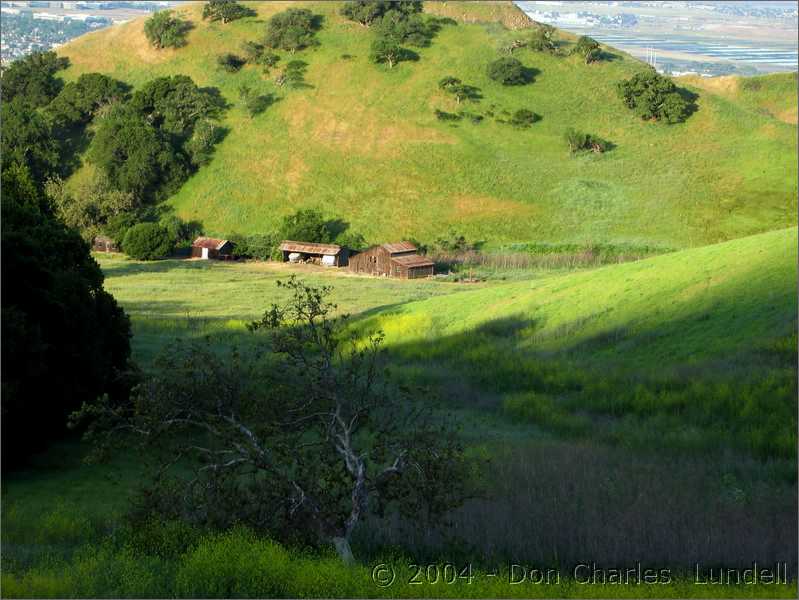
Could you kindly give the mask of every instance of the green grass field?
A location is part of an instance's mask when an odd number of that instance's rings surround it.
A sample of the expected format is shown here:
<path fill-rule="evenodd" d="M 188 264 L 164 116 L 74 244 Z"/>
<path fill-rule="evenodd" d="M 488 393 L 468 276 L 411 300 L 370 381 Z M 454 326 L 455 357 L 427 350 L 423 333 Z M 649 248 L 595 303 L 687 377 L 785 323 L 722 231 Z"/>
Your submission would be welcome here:
<path fill-rule="evenodd" d="M 526 514 L 550 518 L 545 498 L 554 495 L 593 497 L 590 472 L 609 473 L 630 469 L 631 449 L 639 466 L 608 490 L 623 508 L 625 495 L 653 494 L 646 472 L 655 467 L 672 500 L 654 494 L 653 514 L 671 514 L 673 500 L 697 507 L 699 526 L 683 515 L 672 527 L 694 531 L 715 515 L 768 514 L 782 523 L 795 505 L 795 398 L 797 229 L 792 228 L 630 263 L 568 273 L 534 273 L 525 281 L 473 285 L 431 281 L 400 281 L 353 276 L 337 270 L 276 264 L 177 260 L 143 263 L 115 255 L 96 255 L 106 275 L 106 285 L 132 317 L 134 358 L 145 367 L 175 337 L 209 336 L 221 351 L 234 345 L 246 350 L 254 341 L 242 324 L 284 297 L 274 281 L 294 274 L 313 285 L 329 285 L 340 312 L 351 312 L 357 329 L 383 328 L 398 376 L 425 385 L 462 421 L 469 451 L 496 457 L 502 466 L 485 475 L 510 497 L 533 498 Z M 175 524 L 131 533 L 122 518 L 143 474 L 142 456 L 123 454 L 107 465 L 80 465 L 85 448 L 70 441 L 37 458 L 29 468 L 5 478 L 3 490 L 3 597 L 99 596 L 244 596 L 453 597 L 792 597 L 796 586 L 697 586 L 683 573 L 664 586 L 584 586 L 565 573 L 559 586 L 510 585 L 502 568 L 498 578 L 486 574 L 487 554 L 475 568 L 475 582 L 415 586 L 403 581 L 411 549 L 398 544 L 393 526 L 380 525 L 357 545 L 362 565 L 346 570 L 334 558 L 280 547 L 242 531 L 221 536 L 172 530 Z M 486 516 L 474 505 L 454 515 L 455 530 L 469 532 Z M 388 589 L 373 583 L 371 567 L 385 560 L 400 576 Z M 560 463 L 574 460 L 594 466 L 564 480 Z M 592 514 L 573 513 L 563 504 L 564 519 L 577 527 Z M 539 470 L 532 490 L 523 483 L 529 460 Z M 490 528 L 481 534 L 488 539 L 513 536 Z M 492 510 L 512 516 L 516 500 Z M 532 533 L 516 524 L 525 548 Z M 763 527 L 763 516 L 748 526 Z M 612 512 L 613 503 L 598 502 Z"/>
<path fill-rule="evenodd" d="M 498 48 L 516 35 L 501 24 L 517 25 L 525 18 L 511 5 L 430 4 L 426 10 L 457 18 L 459 25 L 443 26 L 429 48 L 420 48 L 418 60 L 389 69 L 368 62 L 371 31 L 340 17 L 337 3 L 308 4 L 325 19 L 317 48 L 293 56 L 308 63 L 306 90 L 276 89 L 272 77 L 249 65 L 235 75 L 218 71 L 214 62 L 217 53 L 238 52 L 242 42 L 261 38 L 267 17 L 286 6 L 280 3 L 252 3 L 259 15 L 225 25 L 201 21 L 199 5 L 181 7 L 180 12 L 195 25 L 184 49 L 157 51 L 147 47 L 141 20 L 83 36 L 59 50 L 73 63 L 64 75 L 69 81 L 84 72 L 101 71 L 137 86 L 159 75 L 187 74 L 202 86 L 215 86 L 232 105 L 221 123 L 230 131 L 217 148 L 213 161 L 190 179 L 170 201 L 182 217 L 201 220 L 209 234 L 257 233 L 272 228 L 282 216 L 300 207 L 316 207 L 375 242 L 411 237 L 430 242 L 453 227 L 473 240 L 485 240 L 490 246 L 517 241 L 632 244 L 677 247 L 697 246 L 796 224 L 796 169 L 796 74 L 775 75 L 748 80 L 744 86 L 735 77 L 722 87 L 695 81 L 699 110 L 686 123 L 672 126 L 641 122 L 619 103 L 614 83 L 644 68 L 641 63 L 610 48 L 613 60 L 585 66 L 575 57 L 559 58 L 522 49 L 515 55 L 538 72 L 531 85 L 508 89 L 487 79 L 485 65 L 498 55 Z M 433 109 L 455 111 L 458 107 L 437 89 L 437 81 L 449 74 L 481 89 L 482 101 L 462 107 L 479 113 L 530 108 L 543 117 L 531 129 L 520 131 L 487 118 L 478 126 L 464 121 L 455 126 L 437 122 Z M 561 136 L 571 126 L 609 139 L 618 147 L 603 156 L 570 157 Z M 237 87 L 245 83 L 265 93 L 275 93 L 280 101 L 252 120 L 238 104 Z M 92 169 L 85 166 L 72 180 L 84 179 Z"/>

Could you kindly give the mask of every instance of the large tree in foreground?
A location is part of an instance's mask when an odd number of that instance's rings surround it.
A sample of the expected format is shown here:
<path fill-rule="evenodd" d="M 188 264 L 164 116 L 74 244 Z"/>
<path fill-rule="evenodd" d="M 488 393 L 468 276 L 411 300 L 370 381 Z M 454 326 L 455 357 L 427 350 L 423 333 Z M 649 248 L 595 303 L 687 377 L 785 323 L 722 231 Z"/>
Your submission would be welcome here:
<path fill-rule="evenodd" d="M 54 439 L 66 432 L 67 416 L 83 402 L 106 392 L 117 398 L 125 393 L 124 374 L 128 367 L 130 327 L 127 317 L 111 295 L 103 289 L 103 275 L 98 264 L 91 257 L 88 244 L 74 231 L 55 218 L 25 167 L 18 164 L 4 165 L 2 173 L 2 451 L 3 468 L 16 465 L 30 453 L 43 448 Z"/>
<path fill-rule="evenodd" d="M 350 542 L 353 530 L 369 516 L 394 509 L 417 518 L 436 515 L 459 504 L 464 495 L 466 475 L 462 448 L 450 430 L 426 408 L 390 388 L 382 367 L 381 334 L 358 338 L 348 332 L 346 317 L 333 318 L 334 306 L 327 301 L 329 288 L 312 288 L 292 278 L 283 285 L 291 296 L 284 306 L 274 306 L 248 328 L 264 341 L 259 361 L 237 354 L 221 358 L 209 346 L 195 343 L 174 347 L 162 357 L 154 375 L 138 389 L 132 405 L 115 406 L 107 402 L 84 407 L 82 414 L 97 417 L 88 434 L 104 441 L 124 441 L 123 430 L 141 435 L 149 447 L 161 451 L 162 468 L 181 460 L 181 470 L 193 465 L 192 476 L 164 480 L 148 498 L 160 513 L 222 528 L 241 522 L 279 538 L 334 545 L 343 560 L 353 561 Z"/>

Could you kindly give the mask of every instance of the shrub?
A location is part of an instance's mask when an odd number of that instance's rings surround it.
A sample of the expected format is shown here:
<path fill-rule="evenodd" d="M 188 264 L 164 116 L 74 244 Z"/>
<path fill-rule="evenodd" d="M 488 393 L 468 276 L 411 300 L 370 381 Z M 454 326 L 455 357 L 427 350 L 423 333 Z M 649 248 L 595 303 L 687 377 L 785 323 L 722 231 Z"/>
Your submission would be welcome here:
<path fill-rule="evenodd" d="M 653 69 L 649 69 L 636 74 L 628 80 L 621 81 L 617 85 L 618 94 L 626 106 L 634 111 L 642 120 L 662 120 L 670 124 L 684 121 L 694 109 L 693 102 L 684 98 L 672 80 L 659 74 Z"/>
<path fill-rule="evenodd" d="M 539 115 L 528 109 L 520 109 L 515 111 L 509 120 L 508 123 L 516 127 L 523 128 L 527 128 L 540 119 Z"/>
<path fill-rule="evenodd" d="M 599 44 L 596 40 L 587 36 L 581 36 L 578 40 L 577 44 L 572 49 L 571 54 L 577 55 L 583 57 L 586 64 L 600 60 L 602 55 Z"/>
<path fill-rule="evenodd" d="M 225 53 L 217 56 L 217 64 L 220 69 L 230 73 L 234 73 L 240 70 L 247 62 L 239 56 L 232 53 Z"/>
<path fill-rule="evenodd" d="M 163 227 L 155 223 L 140 223 L 131 227 L 126 234 L 123 241 L 123 247 L 126 254 L 133 258 L 140 260 L 153 260 L 165 257 L 172 252 L 174 244 L 169 232 Z"/>
<path fill-rule="evenodd" d="M 168 215 L 162 219 L 160 224 L 169 234 L 170 238 L 173 242 L 174 246 L 181 248 L 189 247 L 195 238 L 203 234 L 201 224 L 196 221 L 185 221 L 175 215 Z"/>
<path fill-rule="evenodd" d="M 574 153 L 584 150 L 589 150 L 599 154 L 609 149 L 610 144 L 605 140 L 593 135 L 580 132 L 570 128 L 565 131 L 564 137 L 568 144 L 571 152 Z"/>
<path fill-rule="evenodd" d="M 553 54 L 557 52 L 557 45 L 554 39 L 554 35 L 555 29 L 551 25 L 541 24 L 531 33 L 525 45 L 532 50 L 540 52 L 548 52 Z"/>
<path fill-rule="evenodd" d="M 458 121 L 462 119 L 462 115 L 455 113 L 451 113 L 437 109 L 435 111 L 436 118 L 441 121 L 448 122 L 454 122 Z"/>
<path fill-rule="evenodd" d="M 221 20 L 224 24 L 244 17 L 256 15 L 255 11 L 244 6 L 233 0 L 209 0 L 203 8 L 202 16 L 203 20 L 208 19 L 213 22 Z"/>
<path fill-rule="evenodd" d="M 278 246 L 281 240 L 279 239 L 277 233 L 262 234 L 243 237 L 239 236 L 233 236 L 231 240 L 234 244 L 233 254 L 237 257 L 242 258 L 250 258 L 258 260 L 267 260 L 279 258 Z"/>
<path fill-rule="evenodd" d="M 511 57 L 502 57 L 490 63 L 487 68 L 487 74 L 489 78 L 504 85 L 522 85 L 528 82 L 524 67 L 518 59 Z"/>
<path fill-rule="evenodd" d="M 152 46 L 158 49 L 169 47 L 178 48 L 186 45 L 185 35 L 192 27 L 191 23 L 173 16 L 172 11 L 166 10 L 157 12 L 145 22 L 144 28 L 145 34 Z"/>

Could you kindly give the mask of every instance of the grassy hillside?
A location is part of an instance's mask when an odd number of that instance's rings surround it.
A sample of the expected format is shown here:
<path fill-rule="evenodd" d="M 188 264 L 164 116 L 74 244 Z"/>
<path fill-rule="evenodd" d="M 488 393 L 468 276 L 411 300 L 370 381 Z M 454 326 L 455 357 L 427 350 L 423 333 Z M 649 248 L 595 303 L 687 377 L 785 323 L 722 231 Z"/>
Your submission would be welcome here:
<path fill-rule="evenodd" d="M 267 18 L 288 3 L 251 3 L 259 16 L 225 25 L 201 21 L 199 4 L 179 8 L 195 26 L 184 49 L 155 51 L 146 44 L 142 19 L 83 36 L 59 50 L 72 61 L 66 80 L 92 70 L 107 73 L 137 86 L 156 76 L 184 73 L 201 85 L 216 87 L 233 106 L 222 120 L 228 132 L 212 159 L 170 201 L 180 215 L 201 220 L 210 234 L 254 233 L 264 230 L 298 207 L 317 207 L 375 242 L 408 237 L 429 241 L 453 227 L 470 237 L 494 244 L 515 241 L 648 244 L 673 248 L 700 245 L 796 224 L 796 75 L 775 75 L 746 81 L 744 93 L 699 87 L 698 111 L 686 123 L 672 126 L 641 122 L 622 106 L 615 93 L 615 82 L 643 68 L 642 63 L 611 49 L 612 60 L 586 66 L 575 57 L 558 58 L 522 49 L 515 55 L 537 71 L 533 84 L 510 89 L 488 80 L 485 65 L 498 56 L 498 50 L 526 20 L 513 5 L 501 3 L 433 3 L 425 10 L 457 19 L 458 25 L 443 26 L 429 48 L 418 49 L 419 60 L 388 69 L 367 60 L 373 32 L 339 16 L 337 3 L 311 3 L 307 5 L 325 18 L 318 48 L 297 53 L 295 57 L 308 63 L 305 89 L 286 91 L 252 65 L 233 75 L 218 70 L 214 59 L 222 52 L 239 52 L 242 41 L 261 39 Z M 456 111 L 455 103 L 436 88 L 437 81 L 448 74 L 480 88 L 483 100 L 464 109 L 480 113 L 529 108 L 544 117 L 529 130 L 520 131 L 488 118 L 476 125 L 465 120 L 453 126 L 436 121 L 434 109 Z M 609 139 L 618 147 L 603 156 L 570 157 L 561 136 L 571 126 Z M 237 89 L 243 82 L 280 99 L 263 114 L 250 119 L 239 104 Z M 79 180 L 88 174 L 85 168 L 74 176 Z"/>

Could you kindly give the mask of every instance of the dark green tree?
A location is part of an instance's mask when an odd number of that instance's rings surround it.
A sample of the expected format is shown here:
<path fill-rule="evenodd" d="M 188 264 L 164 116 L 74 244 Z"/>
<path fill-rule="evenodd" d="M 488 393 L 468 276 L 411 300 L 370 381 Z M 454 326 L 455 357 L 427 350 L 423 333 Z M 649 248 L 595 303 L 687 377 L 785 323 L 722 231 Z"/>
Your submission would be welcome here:
<path fill-rule="evenodd" d="M 487 74 L 489 78 L 504 85 L 523 85 L 527 83 L 529 79 L 522 64 L 518 59 L 511 57 L 502 57 L 490 63 L 487 68 Z"/>
<path fill-rule="evenodd" d="M 325 219 L 319 211 L 312 209 L 300 209 L 294 213 L 286 216 L 283 218 L 279 232 L 281 239 L 285 239 L 297 241 L 325 243 L 332 241 L 332 236 Z"/>
<path fill-rule="evenodd" d="M 84 402 L 93 400 L 102 394 L 110 394 L 113 401 L 121 401 L 129 388 L 123 374 L 128 370 L 130 326 L 125 314 L 103 287 L 103 273 L 90 254 L 88 244 L 51 214 L 47 204 L 24 166 L 4 163 L 2 173 L 2 459 L 4 468 L 15 466 L 33 451 L 42 449 L 53 440 L 66 432 L 67 416 Z"/>
<path fill-rule="evenodd" d="M 275 14 L 268 22 L 264 43 L 268 48 L 284 50 L 292 53 L 316 44 L 315 32 L 320 28 L 320 18 L 307 9 L 290 8 L 285 11 Z"/>
<path fill-rule="evenodd" d="M 519 128 L 529 128 L 534 123 L 540 120 L 540 116 L 534 112 L 528 109 L 519 109 L 513 113 L 508 121 L 509 124 Z"/>
<path fill-rule="evenodd" d="M 3 103 L 11 102 L 17 99 L 33 107 L 41 107 L 47 105 L 61 90 L 64 84 L 61 80 L 55 77 L 55 73 L 69 66 L 68 58 L 60 57 L 53 51 L 35 52 L 23 58 L 13 61 L 8 67 L 4 68 L 0 80 L 0 88 Z"/>
<path fill-rule="evenodd" d="M 373 40 L 370 50 L 370 59 L 376 63 L 385 63 L 391 68 L 402 60 L 406 53 L 406 51 L 394 37 L 381 35 Z"/>
<path fill-rule="evenodd" d="M 173 148 L 169 135 L 163 132 L 130 105 L 121 105 L 114 108 L 100 120 L 90 146 L 88 156 L 89 160 L 103 171 L 111 185 L 117 189 L 128 192 L 145 201 L 161 200 L 174 193 L 188 176 L 188 160 L 181 150 Z"/>
<path fill-rule="evenodd" d="M 49 123 L 37 110 L 19 97 L 10 102 L 3 101 L 0 107 L 0 119 L 2 123 L 0 130 L 0 150 L 2 154 L 3 168 L 9 165 L 16 164 L 25 167 L 40 190 L 47 177 L 60 171 L 59 147 Z"/>
<path fill-rule="evenodd" d="M 117 102 L 121 102 L 127 99 L 130 86 L 120 81 L 99 73 L 89 73 L 80 75 L 77 81 L 68 83 L 48 106 L 47 111 L 56 126 L 60 129 L 68 129 L 86 125 L 100 108 Z"/>
<path fill-rule="evenodd" d="M 602 55 L 599 43 L 595 40 L 587 36 L 581 36 L 578 40 L 577 44 L 573 47 L 571 53 L 583 57 L 586 64 L 592 63 L 600 60 Z"/>
<path fill-rule="evenodd" d="M 480 99 L 479 89 L 469 85 L 463 84 L 461 80 L 452 76 L 448 76 L 441 79 L 438 84 L 438 87 L 453 96 L 458 104 L 464 100 L 469 100 L 476 101 Z"/>
<path fill-rule="evenodd" d="M 212 21 L 217 21 L 221 20 L 225 24 L 242 18 L 256 15 L 255 11 L 246 7 L 234 0 L 210 0 L 203 6 L 202 18 Z"/>
<path fill-rule="evenodd" d="M 636 74 L 628 80 L 621 81 L 617 85 L 617 92 L 627 107 L 631 109 L 643 120 L 661 120 L 670 124 L 684 121 L 691 113 L 693 109 L 693 102 L 685 99 L 672 80 L 659 74 L 652 68 Z"/>
<path fill-rule="evenodd" d="M 434 28 L 430 26 L 421 14 L 392 9 L 387 12 L 381 17 L 377 26 L 377 32 L 378 36 L 395 39 L 398 43 L 421 47 L 428 46 L 435 32 Z"/>
<path fill-rule="evenodd" d="M 219 68 L 227 72 L 232 73 L 238 72 L 246 63 L 246 60 L 236 54 L 230 53 L 224 53 L 217 56 L 217 64 Z"/>
<path fill-rule="evenodd" d="M 140 260 L 154 260 L 166 257 L 173 251 L 175 242 L 169 231 L 158 223 L 145 222 L 134 225 L 127 230 L 122 244 L 124 252 L 132 258 Z"/>
<path fill-rule="evenodd" d="M 225 107 L 225 102 L 220 96 L 198 87 L 189 76 L 176 75 L 169 77 L 160 77 L 150 81 L 134 93 L 130 103 L 131 107 L 155 127 L 178 138 L 181 142 L 190 137 L 196 124 L 201 121 L 218 118 Z"/>
<path fill-rule="evenodd" d="M 171 47 L 178 48 L 186 45 L 186 41 L 185 37 L 189 30 L 193 27 L 190 22 L 173 16 L 172 11 L 167 10 L 157 12 L 145 22 L 144 29 L 146 37 L 152 46 L 158 49 Z"/>

